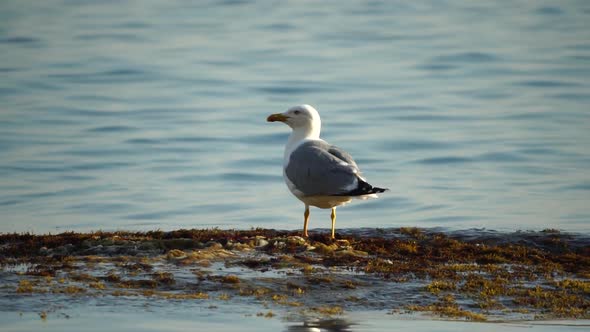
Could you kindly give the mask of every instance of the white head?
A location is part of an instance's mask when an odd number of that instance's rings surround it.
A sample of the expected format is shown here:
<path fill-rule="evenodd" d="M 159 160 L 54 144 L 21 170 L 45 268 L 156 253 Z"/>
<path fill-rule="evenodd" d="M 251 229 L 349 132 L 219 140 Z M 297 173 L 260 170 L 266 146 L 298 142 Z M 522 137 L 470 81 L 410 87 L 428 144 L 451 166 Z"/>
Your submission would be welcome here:
<path fill-rule="evenodd" d="M 273 114 L 268 117 L 266 121 L 273 122 L 278 121 L 283 122 L 292 128 L 294 133 L 297 132 L 308 138 L 319 138 L 321 126 L 321 122 L 319 114 L 316 109 L 309 105 L 304 104 L 304 105 L 295 106 L 282 113 Z"/>

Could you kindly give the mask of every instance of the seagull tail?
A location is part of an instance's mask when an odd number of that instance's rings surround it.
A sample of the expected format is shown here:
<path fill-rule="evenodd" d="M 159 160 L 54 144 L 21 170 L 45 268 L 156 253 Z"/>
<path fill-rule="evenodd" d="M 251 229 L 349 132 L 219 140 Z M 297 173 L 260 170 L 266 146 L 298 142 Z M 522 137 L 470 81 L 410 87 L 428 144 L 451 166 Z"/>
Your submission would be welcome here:
<path fill-rule="evenodd" d="M 358 186 L 354 189 L 348 192 L 344 193 L 338 196 L 362 196 L 378 194 L 378 193 L 382 193 L 389 190 L 390 189 L 384 188 L 374 187 L 368 183 L 363 180 L 359 178 L 358 181 Z"/>
<path fill-rule="evenodd" d="M 388 190 L 390 189 L 386 188 L 373 187 L 373 192 L 371 193 L 382 193 L 386 191 L 390 191 Z"/>

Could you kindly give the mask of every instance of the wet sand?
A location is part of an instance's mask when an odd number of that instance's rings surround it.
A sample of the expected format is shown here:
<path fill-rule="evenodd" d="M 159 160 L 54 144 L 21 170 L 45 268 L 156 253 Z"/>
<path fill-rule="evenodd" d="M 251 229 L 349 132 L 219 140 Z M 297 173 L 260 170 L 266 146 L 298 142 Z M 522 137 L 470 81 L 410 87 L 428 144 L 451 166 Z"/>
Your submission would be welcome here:
<path fill-rule="evenodd" d="M 573 330 L 587 329 L 590 317 L 590 237 L 582 234 L 561 233 L 557 231 L 502 233 L 484 230 L 446 231 L 439 229 L 398 228 L 341 230 L 334 242 L 324 230 L 315 230 L 309 239 L 300 238 L 297 232 L 260 229 L 243 231 L 211 229 L 164 232 L 120 232 L 66 233 L 54 235 L 0 234 L 1 289 L 0 319 L 9 330 L 31 330 L 42 326 L 48 330 L 102 329 L 101 320 L 106 319 L 123 331 L 201 328 L 211 330 L 310 331 L 314 328 L 329 331 L 409 330 L 414 331 L 496 330 L 499 324 L 506 330 L 521 330 L 526 326 L 534 331 Z"/>

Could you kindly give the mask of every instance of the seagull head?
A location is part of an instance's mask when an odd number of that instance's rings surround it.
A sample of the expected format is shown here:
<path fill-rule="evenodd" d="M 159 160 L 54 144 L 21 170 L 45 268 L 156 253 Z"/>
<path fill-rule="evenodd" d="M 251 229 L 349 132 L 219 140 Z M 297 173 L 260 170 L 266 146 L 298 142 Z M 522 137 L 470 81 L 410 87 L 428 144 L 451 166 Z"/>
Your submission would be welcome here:
<path fill-rule="evenodd" d="M 307 136 L 315 136 L 319 137 L 319 134 L 321 126 L 321 122 L 319 114 L 316 109 L 309 105 L 300 105 L 289 108 L 286 112 L 273 114 L 267 117 L 267 121 L 270 122 L 277 122 L 275 121 L 283 122 L 289 126 L 295 131 L 302 131 L 307 133 Z"/>

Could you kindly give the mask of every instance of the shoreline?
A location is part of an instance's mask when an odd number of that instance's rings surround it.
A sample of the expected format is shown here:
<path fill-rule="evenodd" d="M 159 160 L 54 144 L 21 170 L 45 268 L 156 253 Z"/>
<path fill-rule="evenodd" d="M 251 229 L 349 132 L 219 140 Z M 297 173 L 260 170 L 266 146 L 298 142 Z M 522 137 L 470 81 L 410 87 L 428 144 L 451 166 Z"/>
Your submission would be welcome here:
<path fill-rule="evenodd" d="M 0 234 L 0 258 L 3 306 L 16 313 L 25 308 L 51 319 L 55 308 L 44 308 L 44 303 L 55 303 L 66 315 L 71 302 L 91 299 L 109 307 L 121 306 L 121 310 L 142 302 L 176 306 L 193 306 L 205 311 L 214 311 L 221 306 L 228 306 L 238 312 L 247 307 L 253 317 L 298 321 L 336 319 L 364 312 L 385 312 L 395 319 L 413 318 L 506 323 L 570 320 L 582 322 L 590 318 L 590 242 L 587 235 L 554 231 L 505 233 L 473 230 L 444 232 L 415 228 L 365 229 L 360 232 L 339 231 L 338 239 L 332 241 L 327 233 L 314 231 L 308 240 L 301 238 L 298 231 L 197 229 L 172 231 L 63 233 L 54 235 Z"/>

